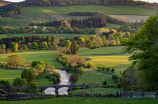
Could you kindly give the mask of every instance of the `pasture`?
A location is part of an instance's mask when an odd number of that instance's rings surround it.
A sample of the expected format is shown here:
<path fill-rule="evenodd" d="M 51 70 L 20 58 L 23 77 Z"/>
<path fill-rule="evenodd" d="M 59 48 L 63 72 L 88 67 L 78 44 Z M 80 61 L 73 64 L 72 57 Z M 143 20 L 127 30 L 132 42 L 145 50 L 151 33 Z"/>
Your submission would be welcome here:
<path fill-rule="evenodd" d="M 22 69 L 8 69 L 0 68 L 0 80 L 9 81 L 12 85 L 13 79 L 18 78 L 20 78 L 21 77 Z"/>
<path fill-rule="evenodd" d="M 91 60 L 87 62 L 91 63 L 94 69 L 97 69 L 97 66 L 101 66 L 113 68 L 117 69 L 115 71 L 118 75 L 119 73 L 119 72 L 124 70 L 128 68 L 129 67 L 131 62 L 128 59 L 129 55 L 130 56 L 132 55 L 130 54 L 123 53 L 123 50 L 124 46 L 116 46 L 112 47 L 105 47 L 94 49 L 86 49 L 88 48 L 79 49 L 78 54 L 80 56 L 84 58 L 90 58 Z"/>
<path fill-rule="evenodd" d="M 36 99 L 30 99 L 18 101 L 5 101 L 1 100 L 0 103 L 1 104 L 18 104 L 16 103 L 21 104 L 52 104 L 50 103 L 59 104 L 157 104 L 157 102 L 158 100 L 156 99 L 141 98 L 133 99 L 121 98 L 123 99 L 119 98 L 118 99 L 114 98 L 98 98 L 94 97 L 84 98 L 79 97 L 81 98 L 52 98 Z"/>
<path fill-rule="evenodd" d="M 56 52 L 57 51 L 48 51 L 42 50 L 44 51 L 40 50 L 42 51 L 38 50 L 40 51 L 30 51 L 18 53 L 3 54 L 1 54 L 2 59 L 3 58 L 6 59 L 7 57 L 12 55 L 13 54 L 21 55 L 24 59 L 25 57 L 25 61 L 30 61 L 31 62 L 37 60 L 43 60 L 45 62 L 49 62 L 47 63 L 55 67 L 56 68 L 60 68 L 58 69 L 62 68 L 62 66 L 58 64 L 55 60 L 54 56 Z"/>
<path fill-rule="evenodd" d="M 115 85 L 114 81 L 112 79 L 112 74 L 114 74 L 110 71 L 106 72 L 108 71 L 96 70 L 91 69 L 87 69 L 85 70 L 84 71 L 84 72 L 80 77 L 76 84 L 83 84 L 84 83 L 90 85 L 94 85 L 92 84 L 97 85 L 102 85 L 104 80 L 106 80 L 109 85 Z"/>
<path fill-rule="evenodd" d="M 96 87 L 92 87 L 88 88 L 84 89 L 76 89 L 72 91 L 69 91 L 73 93 L 71 94 L 80 94 L 84 92 L 88 92 L 90 95 L 91 93 L 90 88 L 91 88 L 92 88 L 92 94 L 98 94 L 96 93 L 101 94 L 108 94 L 106 93 L 110 94 L 108 93 L 116 94 L 117 91 L 121 91 L 121 89 L 117 88 L 107 88 Z"/>
<path fill-rule="evenodd" d="M 27 33 L 29 34 L 24 33 L 26 34 L 20 33 L 22 34 L 11 34 L 13 38 L 14 37 L 24 37 L 36 35 L 37 36 L 42 36 L 46 37 L 49 36 L 50 37 L 55 36 L 67 38 L 72 38 L 83 35 L 87 36 L 91 35 L 95 35 L 93 34 L 60 34 L 56 33 L 52 34 L 31 34 Z M 0 36 L 1 36 L 1 35 L 0 34 Z M 4 36 L 5 36 L 5 35 L 4 34 Z"/>
<path fill-rule="evenodd" d="M 59 14 L 61 15 L 55 14 L 21 14 L 19 15 L 15 15 L 10 17 L 0 18 L 0 25 L 5 26 L 12 26 L 17 27 L 21 26 L 21 27 L 25 26 L 29 26 L 29 24 L 33 21 L 44 21 L 42 22 L 46 21 L 61 20 L 65 20 L 66 18 L 66 20 L 70 18 L 74 18 L 79 19 L 87 18 L 90 16 L 70 16 L 66 14 Z"/>
<path fill-rule="evenodd" d="M 117 46 L 113 47 L 105 47 L 94 49 L 89 49 L 85 48 L 79 49 L 78 54 L 80 56 L 84 58 L 90 58 L 91 60 L 87 62 L 92 64 L 92 68 L 90 69 L 84 69 L 84 73 L 83 73 L 75 84 L 81 84 L 96 85 L 102 85 L 104 80 L 106 81 L 108 85 L 115 85 L 116 87 L 116 83 L 112 79 L 112 75 L 115 74 L 119 76 L 120 76 L 120 71 L 122 72 L 129 67 L 131 63 L 128 59 L 128 57 L 132 54 L 127 54 L 123 53 L 123 49 L 121 49 L 125 46 Z M 120 91 L 120 89 L 116 88 L 94 88 L 94 92 L 102 93 L 116 93 L 116 91 Z M 97 65 L 98 67 L 99 65 L 103 67 L 111 68 L 109 69 L 115 68 L 115 73 L 113 73 L 110 71 L 103 70 L 101 69 L 97 69 Z M 71 92 L 75 94 L 80 92 L 83 90 L 78 89 L 76 90 L 74 90 Z M 86 91 L 90 92 L 89 89 L 85 89 L 84 91 Z M 115 53 L 117 54 L 114 54 Z"/>
<path fill-rule="evenodd" d="M 83 48 L 79 49 L 78 55 L 80 56 L 93 55 L 103 55 L 117 53 L 122 53 L 123 51 L 123 46 L 114 46 L 112 47 L 104 47 L 93 49 Z"/>
<path fill-rule="evenodd" d="M 126 15 L 124 14 L 129 15 L 142 15 L 149 16 L 154 15 L 154 14 L 156 10 L 147 9 L 135 7 L 129 6 L 107 6 L 91 5 L 79 5 L 77 6 L 60 7 L 24 7 L 22 11 L 23 14 L 66 14 L 71 11 L 98 11 L 108 14 L 117 14 Z"/>

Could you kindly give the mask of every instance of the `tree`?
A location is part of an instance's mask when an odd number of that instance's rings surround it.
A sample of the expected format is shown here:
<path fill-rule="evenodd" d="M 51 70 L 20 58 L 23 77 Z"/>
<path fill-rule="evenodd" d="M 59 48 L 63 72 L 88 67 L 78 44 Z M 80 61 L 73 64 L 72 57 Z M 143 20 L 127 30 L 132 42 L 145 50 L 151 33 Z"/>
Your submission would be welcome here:
<path fill-rule="evenodd" d="M 17 68 L 19 66 L 24 66 L 24 61 L 26 60 L 19 55 L 12 55 L 10 56 L 6 59 L 7 65 L 11 66 L 9 67 L 13 66 L 13 68 Z"/>
<path fill-rule="evenodd" d="M 140 51 L 130 56 L 129 60 L 134 60 L 133 63 L 136 67 L 137 68 L 138 80 L 137 86 L 142 90 L 158 90 L 158 81 L 157 83 L 158 75 L 158 65 L 157 67 L 158 59 L 158 34 L 157 36 L 158 32 L 158 13 L 156 16 L 152 16 L 147 19 L 140 28 L 140 30 L 135 33 L 129 40 L 124 41 L 125 48 L 125 52 L 126 52 L 130 53 L 136 51 Z"/>
<path fill-rule="evenodd" d="M 15 78 L 13 81 L 13 86 L 26 86 L 27 84 L 27 83 L 26 79 L 20 78 Z"/>
<path fill-rule="evenodd" d="M 1 44 L 1 49 L 5 49 L 4 50 L 6 49 L 6 45 L 4 43 L 2 46 Z"/>
<path fill-rule="evenodd" d="M 39 61 L 33 61 L 31 65 L 33 66 L 31 67 L 34 67 L 39 64 L 42 65 L 43 68 L 45 69 L 46 68 L 45 63 L 41 60 L 37 60 Z"/>
<path fill-rule="evenodd" d="M 111 40 L 111 45 L 114 46 L 116 45 L 116 41 L 115 40 Z"/>
<path fill-rule="evenodd" d="M 32 46 L 33 49 L 37 49 L 38 47 L 37 42 L 32 42 L 31 46 Z"/>
<path fill-rule="evenodd" d="M 10 47 L 12 50 L 12 52 L 18 52 L 18 43 L 12 42 L 11 41 Z"/>
<path fill-rule="evenodd" d="M 44 48 L 48 48 L 48 45 L 46 41 L 43 41 L 42 44 L 43 49 Z"/>
<path fill-rule="evenodd" d="M 38 75 L 35 70 L 34 68 L 29 68 L 31 69 L 25 69 L 22 71 L 21 78 L 26 79 L 27 82 L 29 83 L 34 80 L 37 76 Z"/>
<path fill-rule="evenodd" d="M 27 90 L 28 88 L 30 92 L 34 93 L 38 93 L 39 89 L 38 84 L 35 82 L 34 81 L 30 82 L 27 86 Z"/>
<path fill-rule="evenodd" d="M 74 54 L 72 55 L 77 55 L 77 49 L 74 38 L 73 41 L 71 45 L 71 52 Z"/>
<path fill-rule="evenodd" d="M 64 46 L 70 48 L 71 44 L 71 41 L 69 40 L 65 40 L 64 42 Z"/>
<path fill-rule="evenodd" d="M 42 72 L 44 71 L 44 69 L 42 65 L 38 64 L 34 67 L 37 71 L 38 70 Z"/>
<path fill-rule="evenodd" d="M 28 50 L 27 46 L 25 45 L 23 45 L 23 50 Z"/>

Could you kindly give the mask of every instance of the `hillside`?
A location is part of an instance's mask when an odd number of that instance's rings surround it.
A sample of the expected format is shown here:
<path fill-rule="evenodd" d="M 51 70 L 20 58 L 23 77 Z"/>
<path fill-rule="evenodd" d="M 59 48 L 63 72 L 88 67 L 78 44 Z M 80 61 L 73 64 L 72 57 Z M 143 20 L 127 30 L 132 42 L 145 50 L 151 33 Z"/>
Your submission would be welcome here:
<path fill-rule="evenodd" d="M 3 6 L 11 3 L 11 2 L 0 0 L 0 6 Z"/>
<path fill-rule="evenodd" d="M 66 20 L 71 18 L 82 19 L 90 17 L 88 16 L 73 16 L 67 15 L 69 12 L 74 11 L 99 11 L 108 14 L 114 15 L 118 14 L 123 16 L 127 16 L 127 18 L 124 18 L 124 21 L 132 22 L 139 21 L 137 17 L 131 16 L 128 15 L 141 15 L 143 16 L 139 16 L 140 21 L 142 19 L 146 20 L 146 16 L 150 16 L 154 15 L 154 14 L 156 10 L 147 9 L 143 8 L 134 7 L 130 6 L 108 6 L 90 5 L 86 6 L 82 5 L 77 5 L 77 6 L 59 7 L 24 7 L 22 10 L 22 14 L 8 17 L 2 18 L 0 20 L 0 25 L 3 26 L 27 26 L 33 21 L 45 21 L 62 20 Z M 120 19 L 120 16 L 115 16 L 114 18 Z M 131 20 L 133 21 L 128 21 Z M 116 25 L 115 23 L 114 25 Z M 122 15 L 123 14 L 125 15 Z"/>

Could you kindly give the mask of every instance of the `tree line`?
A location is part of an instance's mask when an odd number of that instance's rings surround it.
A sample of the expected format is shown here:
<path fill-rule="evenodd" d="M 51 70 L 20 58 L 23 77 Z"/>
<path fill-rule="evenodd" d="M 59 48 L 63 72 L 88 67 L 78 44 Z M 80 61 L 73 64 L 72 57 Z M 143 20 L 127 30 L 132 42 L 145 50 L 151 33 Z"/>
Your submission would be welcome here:
<path fill-rule="evenodd" d="M 68 15 L 79 16 L 100 16 L 105 18 L 106 20 L 106 22 L 110 23 L 123 25 L 128 24 L 130 23 L 123 21 L 122 21 L 114 18 L 104 13 L 97 11 L 99 12 L 93 12 L 89 11 L 91 12 L 69 12 Z"/>
<path fill-rule="evenodd" d="M 23 6 L 19 4 L 15 3 L 17 4 L 14 3 L 12 4 L 10 4 L 0 7 L 0 17 L 7 17 L 15 15 L 22 14 L 22 8 Z"/>
<path fill-rule="evenodd" d="M 40 22 L 32 22 L 31 21 L 30 26 L 51 26 L 62 27 L 66 27 L 69 23 L 71 27 L 76 28 L 74 27 L 79 28 L 83 28 L 81 29 L 86 28 L 100 28 L 106 26 L 106 21 L 104 17 L 98 16 L 100 17 L 96 16 L 91 17 L 93 18 L 82 19 L 78 19 L 80 20 L 76 19 L 72 18 L 73 19 L 65 20 L 55 20 L 51 22 L 44 22 L 46 23 Z"/>
<path fill-rule="evenodd" d="M 4 38 L 0 39 L 0 53 L 2 54 L 6 53 L 15 52 L 26 50 L 44 50 L 42 49 L 49 50 L 57 50 L 61 48 L 59 47 L 65 47 L 64 51 L 70 52 L 70 46 L 72 42 L 72 39 L 65 39 L 62 37 L 55 36 L 49 37 L 50 36 L 44 37 L 45 36 L 38 37 L 40 36 L 32 35 L 34 36 L 22 37 L 12 37 Z M 95 31 L 96 35 L 84 36 L 85 35 L 79 36 L 74 38 L 77 44 L 77 49 L 80 47 L 86 47 L 91 49 L 103 47 L 107 46 L 111 46 L 120 45 L 124 40 L 128 39 L 131 35 L 131 33 L 130 32 L 126 32 L 118 31 L 114 29 L 108 29 L 100 28 Z"/>

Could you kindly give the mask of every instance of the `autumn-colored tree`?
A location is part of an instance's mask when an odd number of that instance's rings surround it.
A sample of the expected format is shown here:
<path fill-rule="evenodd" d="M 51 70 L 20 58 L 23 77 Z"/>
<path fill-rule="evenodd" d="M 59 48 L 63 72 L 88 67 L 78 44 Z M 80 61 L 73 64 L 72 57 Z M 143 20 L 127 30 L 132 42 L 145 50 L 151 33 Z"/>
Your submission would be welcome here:
<path fill-rule="evenodd" d="M 19 66 L 24 66 L 24 63 L 25 59 L 19 55 L 12 55 L 10 56 L 6 59 L 7 65 L 12 66 L 15 68 L 17 68 Z"/>
<path fill-rule="evenodd" d="M 72 55 L 77 55 L 77 49 L 74 38 L 71 45 L 71 52 L 74 54 Z"/>

